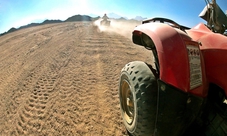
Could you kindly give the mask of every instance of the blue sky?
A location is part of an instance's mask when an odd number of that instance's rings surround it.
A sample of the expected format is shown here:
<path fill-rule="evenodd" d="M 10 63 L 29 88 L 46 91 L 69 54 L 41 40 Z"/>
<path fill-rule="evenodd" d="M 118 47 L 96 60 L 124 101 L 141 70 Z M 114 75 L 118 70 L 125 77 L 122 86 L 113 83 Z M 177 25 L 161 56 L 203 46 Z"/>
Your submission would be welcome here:
<path fill-rule="evenodd" d="M 38 22 L 42 21 L 46 19 L 57 19 L 64 20 L 71 16 L 78 14 L 95 14 L 101 16 L 105 13 L 109 13 L 113 12 L 124 17 L 133 18 L 139 16 L 150 18 L 155 17 L 164 17 L 169 18 L 183 25 L 187 26 L 192 27 L 203 20 L 198 17 L 199 14 L 205 6 L 205 0 L 0 0 L 0 33 L 7 31 L 12 27 L 17 27 L 28 24 L 32 22 Z M 217 2 L 225 13 L 227 9 L 227 0 L 216 0 Z"/>

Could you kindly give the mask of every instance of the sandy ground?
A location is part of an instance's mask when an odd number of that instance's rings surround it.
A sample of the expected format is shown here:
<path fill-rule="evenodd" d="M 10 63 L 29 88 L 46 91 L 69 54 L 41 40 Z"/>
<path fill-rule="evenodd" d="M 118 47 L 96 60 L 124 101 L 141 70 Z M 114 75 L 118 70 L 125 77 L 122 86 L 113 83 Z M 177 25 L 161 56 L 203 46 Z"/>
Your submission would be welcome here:
<path fill-rule="evenodd" d="M 35 135 L 39 136 L 48 135 L 52 136 L 63 135 L 89 135 L 96 136 L 103 135 L 117 135 L 115 136 L 127 135 L 126 131 L 122 123 L 120 112 L 118 93 L 118 85 L 120 72 L 126 63 L 136 60 L 150 61 L 152 57 L 150 52 L 142 47 L 134 45 L 130 39 L 134 24 L 129 25 L 125 24 L 115 25 L 113 23 L 111 29 L 103 28 L 99 29 L 91 23 L 73 22 L 69 23 L 52 24 L 23 29 L 0 37 L 0 136 L 27 135 Z"/>

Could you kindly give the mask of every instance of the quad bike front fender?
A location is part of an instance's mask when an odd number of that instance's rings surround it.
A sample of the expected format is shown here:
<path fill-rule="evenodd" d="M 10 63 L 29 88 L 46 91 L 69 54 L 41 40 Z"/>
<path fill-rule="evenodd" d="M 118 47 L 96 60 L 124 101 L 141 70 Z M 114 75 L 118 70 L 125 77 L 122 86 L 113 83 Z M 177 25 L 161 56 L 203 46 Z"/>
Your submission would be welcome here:
<path fill-rule="evenodd" d="M 160 23 L 147 23 L 138 26 L 134 29 L 132 38 L 134 43 L 156 51 L 157 53 L 159 68 L 159 79 L 164 82 L 177 88 L 185 92 L 189 92 L 196 95 L 204 98 L 207 94 L 207 89 L 203 59 L 200 51 L 198 43 L 193 41 L 186 33 L 181 30 L 172 27 L 166 24 Z M 193 66 L 194 64 L 190 61 L 195 58 L 197 58 L 195 67 Z M 198 77 L 192 77 L 196 75 Z M 197 74 L 194 73 L 197 72 Z"/>

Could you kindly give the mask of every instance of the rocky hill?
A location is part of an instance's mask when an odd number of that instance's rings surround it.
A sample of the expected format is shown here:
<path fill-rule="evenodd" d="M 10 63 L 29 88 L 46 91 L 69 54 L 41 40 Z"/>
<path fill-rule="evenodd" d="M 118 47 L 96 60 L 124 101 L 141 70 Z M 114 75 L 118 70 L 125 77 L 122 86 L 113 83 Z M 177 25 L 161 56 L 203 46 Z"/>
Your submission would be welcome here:
<path fill-rule="evenodd" d="M 41 23 L 33 23 L 22 26 L 18 28 L 14 28 L 14 27 L 7 31 L 7 32 L 0 34 L 0 36 L 7 34 L 11 32 L 12 32 L 25 28 L 26 28 L 42 25 L 56 23 L 68 22 L 79 21 L 92 21 L 98 19 L 99 17 L 92 18 L 92 17 L 85 15 L 75 15 L 73 16 L 68 18 L 64 21 L 60 20 L 48 20 L 48 19 L 44 21 Z"/>
<path fill-rule="evenodd" d="M 75 15 L 71 17 L 70 17 L 64 21 L 67 22 L 80 21 L 92 21 L 92 17 L 85 15 Z"/>

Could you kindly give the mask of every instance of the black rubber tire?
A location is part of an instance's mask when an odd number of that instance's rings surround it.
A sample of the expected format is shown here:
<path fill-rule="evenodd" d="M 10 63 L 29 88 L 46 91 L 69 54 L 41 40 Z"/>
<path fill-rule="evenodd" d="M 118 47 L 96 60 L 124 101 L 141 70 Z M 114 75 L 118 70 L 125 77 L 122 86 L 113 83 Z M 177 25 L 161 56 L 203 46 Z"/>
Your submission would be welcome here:
<path fill-rule="evenodd" d="M 119 85 L 119 97 L 120 101 L 121 113 L 123 120 L 123 122 L 127 130 L 131 135 L 135 136 L 139 135 L 142 136 L 151 135 L 154 133 L 155 129 L 155 125 L 157 105 L 157 94 L 158 90 L 157 81 L 149 67 L 149 65 L 143 62 L 139 61 L 134 61 L 124 65 L 126 66 L 122 69 L 121 74 Z"/>

